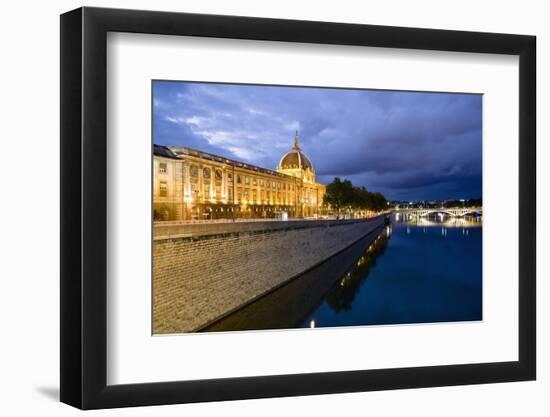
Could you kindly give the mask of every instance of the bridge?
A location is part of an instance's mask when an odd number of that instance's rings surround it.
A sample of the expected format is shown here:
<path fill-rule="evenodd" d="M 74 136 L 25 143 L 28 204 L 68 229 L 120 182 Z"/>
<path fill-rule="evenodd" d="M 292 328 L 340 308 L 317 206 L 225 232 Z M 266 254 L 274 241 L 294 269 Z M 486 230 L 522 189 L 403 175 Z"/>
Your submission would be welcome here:
<path fill-rule="evenodd" d="M 443 214 L 452 217 L 463 217 L 469 215 L 478 215 L 482 216 L 483 212 L 482 207 L 464 207 L 462 208 L 396 208 L 392 209 L 392 212 L 398 214 L 402 214 L 406 217 L 426 217 L 432 214 Z"/>

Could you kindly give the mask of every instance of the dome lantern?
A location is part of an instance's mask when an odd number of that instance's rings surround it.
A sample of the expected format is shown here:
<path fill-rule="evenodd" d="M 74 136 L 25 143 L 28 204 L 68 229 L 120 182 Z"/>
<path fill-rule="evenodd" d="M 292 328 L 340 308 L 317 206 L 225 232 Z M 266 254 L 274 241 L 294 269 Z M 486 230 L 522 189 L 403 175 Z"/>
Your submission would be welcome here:
<path fill-rule="evenodd" d="M 301 150 L 300 146 L 299 145 L 299 141 L 298 130 L 295 131 L 294 144 L 293 149 L 296 150 Z"/>
<path fill-rule="evenodd" d="M 299 137 L 298 132 L 296 129 L 294 140 L 294 144 L 291 150 L 282 157 L 278 165 L 277 170 L 281 172 L 296 176 L 302 176 L 299 172 L 310 170 L 313 175 L 315 172 L 311 161 L 307 155 L 303 152 L 299 143 Z"/>

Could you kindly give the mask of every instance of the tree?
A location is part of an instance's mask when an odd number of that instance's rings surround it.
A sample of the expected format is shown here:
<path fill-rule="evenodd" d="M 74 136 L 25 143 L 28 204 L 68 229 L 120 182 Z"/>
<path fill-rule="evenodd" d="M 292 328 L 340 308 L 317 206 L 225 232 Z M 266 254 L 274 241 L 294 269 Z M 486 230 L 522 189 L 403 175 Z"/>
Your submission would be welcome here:
<path fill-rule="evenodd" d="M 387 201 L 385 197 L 379 192 L 374 192 L 376 193 L 371 193 L 372 197 L 371 209 L 374 211 L 381 211 L 386 209 L 387 207 Z"/>
<path fill-rule="evenodd" d="M 332 207 L 339 214 L 344 210 L 362 210 L 381 211 L 387 208 L 387 202 L 384 196 L 378 192 L 373 193 L 368 191 L 365 187 L 354 187 L 349 179 L 342 181 L 339 177 L 335 177 L 333 181 L 327 185 L 325 194 L 323 199 L 323 203 Z"/>
<path fill-rule="evenodd" d="M 471 207 L 478 207 L 482 206 L 482 199 L 480 198 L 474 198 L 476 199 L 458 200 L 447 200 L 445 203 L 445 207 L 448 208 Z"/>
<path fill-rule="evenodd" d="M 329 205 L 339 213 L 341 212 L 341 210 L 351 205 L 353 198 L 353 187 L 351 181 L 347 180 L 341 181 L 339 177 L 335 177 L 331 183 L 327 185 L 325 194 L 323 198 L 323 202 L 325 205 Z"/>

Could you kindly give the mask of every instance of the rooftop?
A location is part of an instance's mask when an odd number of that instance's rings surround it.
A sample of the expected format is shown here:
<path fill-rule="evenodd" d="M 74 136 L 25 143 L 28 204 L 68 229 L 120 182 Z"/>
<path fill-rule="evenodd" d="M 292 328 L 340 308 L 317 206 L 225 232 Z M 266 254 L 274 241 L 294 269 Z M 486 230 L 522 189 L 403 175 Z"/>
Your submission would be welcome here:
<path fill-rule="evenodd" d="M 230 159 L 221 156 L 187 147 L 166 146 L 154 144 L 154 155 L 175 159 L 180 159 L 181 156 L 186 155 L 206 160 L 218 162 L 232 166 L 246 169 L 260 173 L 281 177 L 280 178 L 290 179 L 295 177 L 272 170 Z"/>

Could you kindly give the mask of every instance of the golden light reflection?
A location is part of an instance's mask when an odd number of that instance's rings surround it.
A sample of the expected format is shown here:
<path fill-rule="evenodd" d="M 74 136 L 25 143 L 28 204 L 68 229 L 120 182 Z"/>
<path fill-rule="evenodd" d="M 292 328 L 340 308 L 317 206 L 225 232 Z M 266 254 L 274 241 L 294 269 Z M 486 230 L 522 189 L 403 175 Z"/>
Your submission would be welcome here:
<path fill-rule="evenodd" d="M 395 221 L 403 224 L 421 226 L 424 228 L 429 227 L 459 228 L 463 228 L 467 230 L 468 228 L 477 227 L 481 227 L 483 222 L 481 218 L 467 218 L 444 218 L 442 219 L 437 217 L 432 219 L 424 217 L 416 218 L 404 219 L 403 216 L 399 216 L 395 215 Z M 399 219 L 403 219 L 400 221 Z"/>

